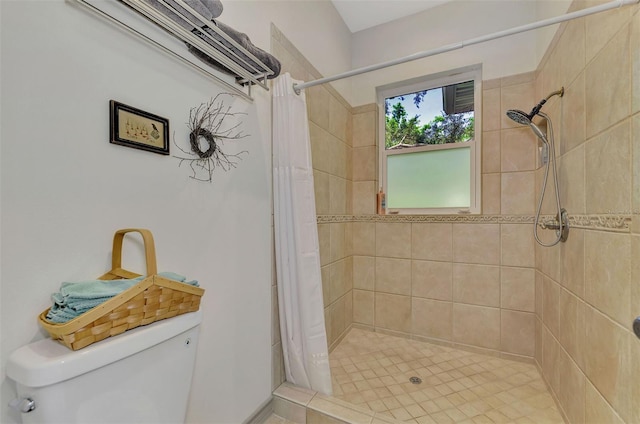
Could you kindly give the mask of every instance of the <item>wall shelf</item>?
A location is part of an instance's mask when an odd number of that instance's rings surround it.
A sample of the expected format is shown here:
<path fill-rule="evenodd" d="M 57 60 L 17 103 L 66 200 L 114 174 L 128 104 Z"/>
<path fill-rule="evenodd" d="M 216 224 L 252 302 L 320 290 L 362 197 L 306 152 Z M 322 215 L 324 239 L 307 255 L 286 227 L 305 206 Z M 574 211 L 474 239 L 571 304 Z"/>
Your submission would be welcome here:
<path fill-rule="evenodd" d="M 268 91 L 267 77 L 274 74 L 271 69 L 225 33 L 203 17 L 181 0 L 173 0 L 198 18 L 202 25 L 211 28 L 217 38 L 204 31 L 193 32 L 187 30 L 160 11 L 141 0 L 66 0 L 75 4 L 80 5 L 128 32 L 140 38 L 166 54 L 185 63 L 233 92 L 252 101 L 251 91 L 253 86 L 258 86 Z M 204 62 L 189 51 L 187 45 L 191 45 L 230 71 L 230 75 Z M 177 10 L 160 0 L 167 7 L 181 15 Z"/>

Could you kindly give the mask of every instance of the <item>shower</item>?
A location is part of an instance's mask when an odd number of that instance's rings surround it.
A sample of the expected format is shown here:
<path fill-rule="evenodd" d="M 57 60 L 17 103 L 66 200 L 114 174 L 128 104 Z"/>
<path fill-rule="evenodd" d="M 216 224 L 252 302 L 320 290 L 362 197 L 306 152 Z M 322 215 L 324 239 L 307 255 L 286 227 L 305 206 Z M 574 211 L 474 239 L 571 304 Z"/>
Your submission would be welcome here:
<path fill-rule="evenodd" d="M 552 97 L 556 95 L 562 97 L 564 93 L 564 86 L 561 89 L 553 92 L 543 99 L 533 108 L 529 114 L 517 109 L 507 110 L 506 115 L 515 122 L 522 125 L 528 125 L 534 133 L 543 143 L 543 162 L 545 162 L 545 167 L 543 183 L 537 207 L 534 224 L 534 235 L 536 242 L 545 247 L 550 247 L 567 240 L 569 231 L 569 222 L 568 215 L 565 209 L 561 207 L 559 193 L 559 189 L 555 151 L 553 128 L 552 123 L 548 115 L 541 111 L 544 104 Z M 541 210 L 546 189 L 551 162 L 553 162 L 553 176 L 555 189 L 556 217 L 555 222 L 544 222 L 540 223 L 540 218 Z M 538 235 L 538 227 L 545 229 L 552 229 L 556 231 L 556 239 L 550 243 L 546 243 L 542 242 Z M 536 115 L 546 119 L 549 139 L 545 134 L 532 120 Z"/>

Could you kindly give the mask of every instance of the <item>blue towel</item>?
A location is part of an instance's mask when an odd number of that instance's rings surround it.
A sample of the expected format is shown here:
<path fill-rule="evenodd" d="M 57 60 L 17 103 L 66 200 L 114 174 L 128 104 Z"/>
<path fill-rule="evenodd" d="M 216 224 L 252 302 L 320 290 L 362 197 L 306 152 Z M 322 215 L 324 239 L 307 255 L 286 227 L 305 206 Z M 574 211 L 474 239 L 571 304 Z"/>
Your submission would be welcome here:
<path fill-rule="evenodd" d="M 62 282 L 60 292 L 63 298 L 84 299 L 89 299 L 106 298 L 112 297 L 140 282 L 145 277 L 139 277 L 132 279 L 106 280 L 92 280 L 80 282 Z"/>
<path fill-rule="evenodd" d="M 75 318 L 126 290 L 143 280 L 146 277 L 142 276 L 132 279 L 106 280 L 92 280 L 80 282 L 63 282 L 59 292 L 54 293 L 51 297 L 53 304 L 46 316 L 47 320 L 56 323 L 63 323 Z M 199 285 L 196 280 L 186 281 L 186 277 L 172 272 L 162 272 L 157 274 L 165 278 L 198 287 Z"/>

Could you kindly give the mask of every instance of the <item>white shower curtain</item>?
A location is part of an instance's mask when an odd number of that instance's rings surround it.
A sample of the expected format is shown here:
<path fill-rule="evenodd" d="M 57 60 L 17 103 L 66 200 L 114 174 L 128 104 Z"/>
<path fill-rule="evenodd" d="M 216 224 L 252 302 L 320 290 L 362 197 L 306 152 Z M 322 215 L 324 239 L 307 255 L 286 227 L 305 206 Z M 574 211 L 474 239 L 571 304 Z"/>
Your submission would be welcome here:
<path fill-rule="evenodd" d="M 318 391 L 328 395 L 332 393 L 327 341 L 325 329 L 323 299 L 312 166 L 305 94 L 296 94 L 293 89 L 294 79 L 287 73 L 275 79 L 273 87 L 273 169 L 275 244 L 280 325 L 286 377 L 288 382 Z"/>

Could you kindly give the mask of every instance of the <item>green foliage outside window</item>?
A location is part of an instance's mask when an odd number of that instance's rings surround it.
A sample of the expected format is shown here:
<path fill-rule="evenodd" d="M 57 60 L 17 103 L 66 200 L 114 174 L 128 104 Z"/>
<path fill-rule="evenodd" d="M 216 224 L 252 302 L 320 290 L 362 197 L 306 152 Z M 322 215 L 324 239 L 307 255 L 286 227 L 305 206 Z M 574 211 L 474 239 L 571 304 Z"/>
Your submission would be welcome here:
<path fill-rule="evenodd" d="M 409 118 L 405 108 L 400 101 L 392 105 L 386 104 L 385 143 L 386 149 L 401 145 L 407 147 L 429 144 L 440 144 L 466 142 L 474 137 L 474 120 L 473 113 L 441 114 L 425 125 L 420 125 L 419 115 Z M 422 98 L 414 97 L 414 103 L 419 104 Z"/>

